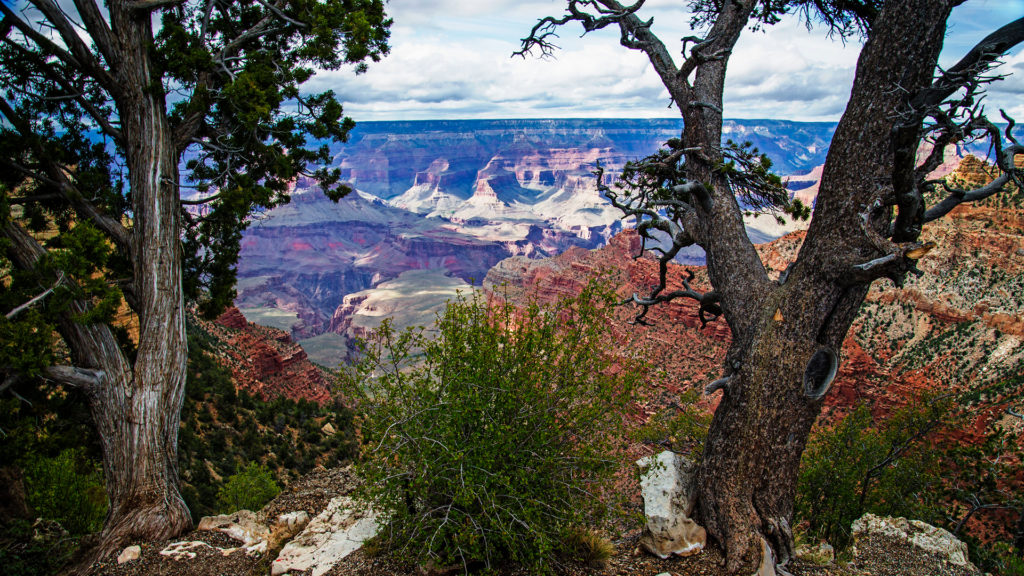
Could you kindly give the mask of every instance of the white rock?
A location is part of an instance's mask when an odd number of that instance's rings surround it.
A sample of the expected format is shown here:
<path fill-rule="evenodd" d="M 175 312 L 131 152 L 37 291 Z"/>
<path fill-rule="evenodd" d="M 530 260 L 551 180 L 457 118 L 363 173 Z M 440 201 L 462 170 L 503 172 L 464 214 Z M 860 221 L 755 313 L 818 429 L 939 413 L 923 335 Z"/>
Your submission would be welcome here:
<path fill-rule="evenodd" d="M 253 547 L 262 541 L 266 541 L 270 535 L 270 529 L 257 521 L 256 514 L 248 510 L 241 510 L 232 514 L 202 517 L 197 530 L 219 531 L 242 543 L 246 547 Z"/>
<path fill-rule="evenodd" d="M 332 424 L 328 422 L 321 429 L 322 433 L 328 436 L 335 435 L 336 431 Z"/>
<path fill-rule="evenodd" d="M 141 555 L 141 546 L 137 545 L 133 545 L 125 548 L 117 557 L 117 563 L 121 564 L 138 559 Z"/>
<path fill-rule="evenodd" d="M 706 530 L 689 517 L 696 501 L 693 486 L 696 474 L 691 463 L 683 457 L 667 450 L 655 456 L 641 459 L 637 463 L 641 470 L 641 490 L 647 522 L 640 541 L 641 547 L 664 560 L 673 554 L 686 556 L 698 553 L 704 548 L 706 541 Z"/>
<path fill-rule="evenodd" d="M 908 542 L 919 549 L 939 557 L 953 564 L 966 567 L 971 570 L 977 570 L 969 560 L 967 545 L 945 530 L 917 520 L 909 520 L 905 518 L 880 517 L 867 513 L 853 523 L 851 532 L 855 543 L 861 538 L 874 534 Z"/>
<path fill-rule="evenodd" d="M 815 545 L 805 544 L 798 547 L 795 551 L 795 556 L 800 559 L 816 564 L 822 565 L 831 564 L 835 561 L 835 552 L 833 547 L 824 540 Z"/>
<path fill-rule="evenodd" d="M 198 541 L 181 541 L 169 544 L 165 549 L 159 551 L 161 555 L 169 557 L 175 560 L 193 559 L 198 555 L 193 550 L 206 547 L 215 548 L 204 542 Z"/>
<path fill-rule="evenodd" d="M 293 534 L 304 528 L 310 521 L 310 515 L 304 510 L 300 510 L 279 515 L 275 523 L 271 528 L 272 532 L 276 530 L 285 530 Z"/>
<path fill-rule="evenodd" d="M 293 571 L 311 571 L 312 576 L 321 576 L 332 568 L 336 563 L 362 546 L 363 542 L 377 534 L 380 528 L 377 515 L 371 511 L 365 511 L 350 498 L 342 496 L 332 499 L 327 508 L 309 523 L 302 532 L 285 545 L 271 567 L 271 576 L 277 576 Z"/>

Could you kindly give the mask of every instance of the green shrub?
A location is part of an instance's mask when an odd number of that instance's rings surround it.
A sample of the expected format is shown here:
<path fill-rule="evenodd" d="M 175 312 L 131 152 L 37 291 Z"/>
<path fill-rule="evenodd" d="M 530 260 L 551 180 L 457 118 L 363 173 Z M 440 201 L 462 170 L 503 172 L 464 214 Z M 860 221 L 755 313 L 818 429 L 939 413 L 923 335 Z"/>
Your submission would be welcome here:
<path fill-rule="evenodd" d="M 651 416 L 648 422 L 636 430 L 632 436 L 636 441 L 667 447 L 676 452 L 687 454 L 693 459 L 699 459 L 711 422 L 711 415 L 703 408 L 697 405 L 701 393 L 697 390 L 691 389 L 681 393 L 677 401 L 672 403 Z"/>
<path fill-rule="evenodd" d="M 887 516 L 900 516 L 935 522 L 936 502 L 941 486 L 937 472 L 937 455 L 933 450 L 921 449 L 921 442 L 938 427 L 949 408 L 949 403 L 932 398 L 897 411 L 882 425 L 876 425 L 867 406 L 861 405 L 831 428 L 820 431 L 812 437 L 802 458 L 796 501 L 797 521 L 807 521 L 809 536 L 815 539 L 824 538 L 839 550 L 849 544 L 851 523 L 866 512 Z"/>
<path fill-rule="evenodd" d="M 349 383 L 362 392 L 363 432 L 367 452 L 359 470 L 366 480 L 362 492 L 391 519 L 380 546 L 423 564 L 491 566 L 510 561 L 547 573 L 556 554 L 565 550 L 567 535 L 578 526 L 596 526 L 610 509 L 608 483 L 618 466 L 615 449 L 623 437 L 623 408 L 641 371 L 606 354 L 613 295 L 591 283 L 579 297 L 549 308 L 532 305 L 521 311 L 507 304 L 490 307 L 479 294 L 451 301 L 437 323 L 435 339 L 422 328 L 396 332 L 387 321 L 365 344 L 365 360 L 349 376 Z"/>
<path fill-rule="evenodd" d="M 229 513 L 243 509 L 256 511 L 260 509 L 277 495 L 281 491 L 271 473 L 265 466 L 252 462 L 242 470 L 228 478 L 217 494 L 217 499 L 222 513 Z"/>
<path fill-rule="evenodd" d="M 87 458 L 84 448 L 64 449 L 54 458 L 41 458 L 27 461 L 25 467 L 26 487 L 28 502 L 38 516 L 56 521 L 71 534 L 80 535 L 98 531 L 102 526 L 108 506 L 101 469 L 98 463 Z"/>
<path fill-rule="evenodd" d="M 1018 480 L 1024 473 L 1024 465 L 1018 435 L 996 423 L 980 434 L 975 430 L 978 414 L 999 410 L 1020 399 L 1024 377 L 1016 376 L 957 395 L 926 396 L 893 413 L 883 422 L 874 422 L 867 407 L 861 406 L 831 427 L 814 433 L 802 460 L 796 503 L 797 521 L 805 523 L 810 538 L 826 538 L 840 550 L 848 544 L 850 523 L 864 513 L 913 518 L 946 528 L 968 545 L 973 562 L 985 570 L 1001 574 L 1024 574 L 1021 550 L 1010 544 L 1019 536 L 1019 516 L 1024 503 Z M 977 534 L 977 522 L 986 528 Z"/>

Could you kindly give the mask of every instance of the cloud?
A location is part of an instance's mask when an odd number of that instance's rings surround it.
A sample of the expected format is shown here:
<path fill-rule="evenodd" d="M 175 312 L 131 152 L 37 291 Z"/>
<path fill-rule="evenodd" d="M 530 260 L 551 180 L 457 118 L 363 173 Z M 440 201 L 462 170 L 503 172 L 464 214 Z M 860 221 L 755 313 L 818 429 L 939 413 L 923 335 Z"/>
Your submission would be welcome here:
<path fill-rule="evenodd" d="M 347 71 L 321 73 L 310 85 L 311 90 L 334 89 L 346 105 L 346 112 L 359 120 L 441 118 L 590 117 L 678 117 L 678 109 L 668 108 L 669 96 L 644 55 L 619 46 L 617 30 L 601 30 L 580 38 L 579 24 L 571 23 L 559 31 L 559 50 L 553 59 L 509 57 L 539 18 L 563 12 L 563 0 L 396 0 L 388 5 L 395 20 L 391 55 L 358 77 Z M 733 54 L 726 83 L 725 112 L 728 118 L 784 118 L 798 120 L 836 120 L 841 115 L 850 92 L 860 44 L 827 39 L 822 30 L 809 30 L 794 16 L 763 32 L 745 31 Z M 654 29 L 672 53 L 678 53 L 682 36 L 689 35 L 689 15 L 680 11 L 676 0 L 648 0 L 642 17 L 654 17 Z M 989 99 L 1024 115 L 1019 95 L 1024 91 L 1024 70 L 1019 74 L 990 88 Z M 1004 70 L 1024 68 L 1019 53 L 1008 60 Z M 960 25 L 977 35 L 984 26 Z"/>

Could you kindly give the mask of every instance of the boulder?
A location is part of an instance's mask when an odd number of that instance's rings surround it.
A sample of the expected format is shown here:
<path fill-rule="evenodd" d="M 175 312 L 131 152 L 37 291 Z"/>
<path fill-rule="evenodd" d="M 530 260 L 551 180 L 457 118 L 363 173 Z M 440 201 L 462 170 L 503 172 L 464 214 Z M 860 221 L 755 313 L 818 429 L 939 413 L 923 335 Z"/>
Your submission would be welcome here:
<path fill-rule="evenodd" d="M 363 542 L 377 534 L 380 528 L 377 515 L 371 510 L 364 509 L 349 497 L 341 496 L 332 499 L 327 508 L 311 521 L 302 532 L 286 544 L 271 566 L 271 576 L 277 576 L 291 572 L 310 572 L 312 576 L 320 576 L 330 570 L 336 563 L 362 546 Z"/>
<path fill-rule="evenodd" d="M 123 564 L 138 559 L 141 555 L 141 545 L 133 545 L 125 548 L 117 557 L 117 564 Z"/>
<path fill-rule="evenodd" d="M 276 521 L 271 527 L 271 533 L 267 543 L 267 549 L 273 549 L 278 548 L 284 543 L 292 538 L 307 526 L 310 522 L 310 516 L 306 511 L 302 510 L 279 515 Z"/>
<path fill-rule="evenodd" d="M 797 547 L 795 551 L 795 556 L 804 561 L 820 565 L 825 565 L 834 563 L 835 559 L 835 551 L 833 547 L 824 540 L 815 545 L 804 544 Z"/>
<path fill-rule="evenodd" d="M 240 510 L 232 514 L 202 517 L 196 530 L 207 531 L 219 531 L 242 543 L 246 547 L 252 547 L 268 540 L 271 532 L 269 528 L 258 521 L 256 514 L 248 510 Z"/>
<path fill-rule="evenodd" d="M 640 459 L 637 464 L 641 471 L 641 492 L 644 502 L 646 525 L 640 540 L 641 547 L 663 560 L 674 554 L 684 556 L 696 554 L 704 548 L 706 541 L 706 530 L 690 518 L 695 502 L 694 486 L 695 467 L 688 459 L 670 451 L 666 451 L 657 455 Z"/>
<path fill-rule="evenodd" d="M 921 521 L 903 518 L 881 517 L 869 513 L 854 521 L 851 530 L 853 541 L 853 564 L 866 572 L 879 573 L 894 571 L 907 576 L 976 575 L 982 573 L 968 560 L 968 547 L 949 532 Z"/>
<path fill-rule="evenodd" d="M 290 531 L 293 535 L 297 533 L 308 525 L 310 521 L 310 515 L 304 510 L 300 510 L 287 513 L 280 514 L 271 529 L 272 532 L 279 531 Z"/>
<path fill-rule="evenodd" d="M 162 555 L 178 561 L 196 558 L 197 554 L 196 549 L 214 548 L 207 543 L 200 541 L 178 541 L 170 544 L 158 553 Z"/>

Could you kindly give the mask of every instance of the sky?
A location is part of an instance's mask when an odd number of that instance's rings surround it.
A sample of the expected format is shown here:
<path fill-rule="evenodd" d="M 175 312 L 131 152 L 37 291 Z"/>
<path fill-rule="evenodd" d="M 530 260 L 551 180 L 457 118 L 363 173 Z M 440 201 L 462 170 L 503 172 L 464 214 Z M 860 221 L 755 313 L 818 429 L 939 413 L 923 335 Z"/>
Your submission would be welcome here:
<path fill-rule="evenodd" d="M 393 19 L 391 54 L 358 77 L 349 69 L 321 73 L 306 87 L 311 90 L 334 89 L 344 104 L 346 113 L 358 121 L 391 120 L 501 118 L 678 118 L 678 109 L 668 107 L 669 97 L 644 55 L 619 46 L 617 27 L 581 36 L 578 22 L 564 26 L 556 43 L 562 48 L 550 59 L 510 57 L 539 18 L 562 14 L 566 0 L 388 0 L 387 8 Z M 745 31 L 730 62 L 725 98 L 726 118 L 769 118 L 807 121 L 837 121 L 848 99 L 860 43 L 827 38 L 820 27 L 809 31 L 797 18 L 789 18 L 763 32 Z M 954 11 L 939 65 L 950 66 L 979 40 L 998 27 L 1024 15 L 1024 0 L 971 0 Z M 1024 123 L 1024 52 L 1019 47 L 1007 57 L 1000 72 L 1015 74 L 991 87 L 986 102 L 990 112 L 1002 108 Z M 653 30 L 675 54 L 682 48 L 678 39 L 690 35 L 684 0 L 648 0 L 639 16 L 654 19 Z"/>

